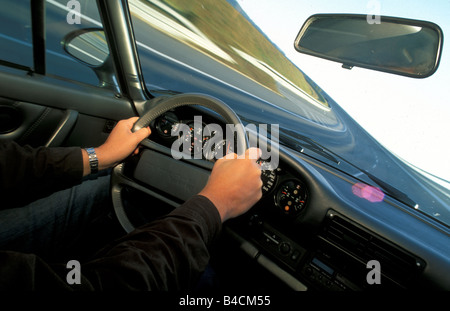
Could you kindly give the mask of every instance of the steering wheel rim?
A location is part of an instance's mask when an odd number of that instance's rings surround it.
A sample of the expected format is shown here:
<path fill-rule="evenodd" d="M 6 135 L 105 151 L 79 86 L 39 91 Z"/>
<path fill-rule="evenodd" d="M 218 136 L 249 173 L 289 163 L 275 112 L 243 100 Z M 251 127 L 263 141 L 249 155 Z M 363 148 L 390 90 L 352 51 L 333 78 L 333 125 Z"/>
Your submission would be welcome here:
<path fill-rule="evenodd" d="M 166 112 L 177 107 L 188 106 L 201 106 L 213 110 L 224 118 L 226 123 L 235 125 L 236 134 L 236 148 L 237 153 L 242 153 L 249 148 L 249 142 L 243 125 L 240 119 L 237 115 L 228 105 L 216 98 L 207 95 L 194 93 L 189 93 L 185 94 L 181 94 L 158 100 L 144 115 L 137 120 L 132 129 L 133 132 L 137 131 L 142 128 L 149 126 L 151 122 Z M 124 206 L 122 198 L 122 190 L 124 186 L 131 186 L 137 188 L 142 188 L 142 185 L 134 184 L 133 180 L 127 177 L 124 172 L 123 162 L 114 168 L 111 179 L 111 191 L 112 201 L 115 213 L 120 223 L 126 232 L 130 232 L 136 228 L 129 219 Z"/>

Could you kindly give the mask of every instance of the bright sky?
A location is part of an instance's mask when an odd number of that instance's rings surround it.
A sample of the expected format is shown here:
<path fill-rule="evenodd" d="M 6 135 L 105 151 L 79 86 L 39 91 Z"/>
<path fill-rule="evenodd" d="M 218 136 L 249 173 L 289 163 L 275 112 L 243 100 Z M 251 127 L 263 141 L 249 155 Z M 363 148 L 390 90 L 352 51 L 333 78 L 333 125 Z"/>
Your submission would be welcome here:
<path fill-rule="evenodd" d="M 415 79 L 357 68 L 350 70 L 342 69 L 340 64 L 298 53 L 294 50 L 293 42 L 304 21 L 311 15 L 319 13 L 352 13 L 365 14 L 377 12 L 381 15 L 403 17 L 431 21 L 439 25 L 444 33 L 444 39 L 450 32 L 450 0 L 419 1 L 415 0 L 402 1 L 384 0 L 342 0 L 338 1 L 322 0 L 238 0 L 239 4 L 253 20 L 279 48 L 283 50 L 287 57 L 311 78 L 370 133 L 392 152 L 414 165 L 435 175 L 450 181 L 450 102 L 450 46 L 445 39 L 440 66 L 434 75 L 425 79 Z"/>

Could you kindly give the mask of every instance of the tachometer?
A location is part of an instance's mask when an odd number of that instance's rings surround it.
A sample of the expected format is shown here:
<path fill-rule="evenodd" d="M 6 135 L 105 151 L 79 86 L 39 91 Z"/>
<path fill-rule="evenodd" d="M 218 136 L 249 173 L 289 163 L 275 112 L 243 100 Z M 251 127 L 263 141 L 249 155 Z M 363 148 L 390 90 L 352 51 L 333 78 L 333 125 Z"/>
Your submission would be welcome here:
<path fill-rule="evenodd" d="M 276 203 L 279 208 L 287 215 L 294 216 L 298 215 L 298 213 L 302 211 L 306 205 L 307 201 L 307 191 L 306 187 L 303 183 L 298 180 L 289 180 L 282 183 L 277 192 L 276 197 Z"/>

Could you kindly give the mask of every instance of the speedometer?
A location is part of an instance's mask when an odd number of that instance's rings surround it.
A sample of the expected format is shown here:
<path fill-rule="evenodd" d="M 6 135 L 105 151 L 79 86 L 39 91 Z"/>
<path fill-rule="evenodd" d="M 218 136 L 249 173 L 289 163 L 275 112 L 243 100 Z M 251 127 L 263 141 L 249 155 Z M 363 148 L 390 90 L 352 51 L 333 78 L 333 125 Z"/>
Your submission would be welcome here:
<path fill-rule="evenodd" d="M 289 180 L 282 183 L 277 192 L 276 197 L 276 203 L 283 213 L 287 215 L 294 216 L 298 215 L 302 211 L 306 205 L 307 201 L 307 191 L 306 187 L 303 183 L 298 180 Z"/>
<path fill-rule="evenodd" d="M 231 142 L 223 139 L 217 142 L 213 136 L 212 137 L 208 137 L 208 139 L 204 142 L 203 149 L 204 155 L 207 160 L 214 162 L 230 153 L 234 153 L 234 147 L 233 147 Z"/>
<path fill-rule="evenodd" d="M 184 146 L 188 146 L 188 150 L 190 154 L 197 158 L 201 159 L 203 154 L 203 146 L 205 142 L 210 138 L 203 136 L 203 130 L 206 124 L 201 123 L 191 122 L 187 124 L 188 128 L 188 132 L 183 132 L 181 138 Z"/>

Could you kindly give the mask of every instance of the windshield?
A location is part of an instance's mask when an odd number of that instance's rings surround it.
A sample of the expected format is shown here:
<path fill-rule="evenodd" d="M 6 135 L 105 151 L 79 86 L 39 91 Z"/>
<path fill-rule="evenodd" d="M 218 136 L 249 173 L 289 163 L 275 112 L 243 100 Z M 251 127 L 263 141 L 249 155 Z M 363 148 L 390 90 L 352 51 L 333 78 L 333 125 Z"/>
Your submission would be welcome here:
<path fill-rule="evenodd" d="M 370 181 L 403 202 L 446 224 L 450 224 L 450 179 L 449 150 L 430 151 L 434 146 L 443 144 L 450 129 L 446 120 L 450 114 L 449 107 L 439 107 L 440 113 L 431 113 L 443 95 L 427 91 L 426 87 L 433 83 L 364 70 L 343 71 L 338 64 L 295 53 L 293 45 L 294 39 L 303 23 L 311 14 L 336 11 L 342 13 L 345 7 L 318 2 L 317 7 L 306 1 L 280 1 L 274 6 L 272 1 L 203 0 L 199 1 L 169 0 L 128 0 L 143 73 L 147 89 L 154 93 L 166 91 L 207 93 L 223 100 L 237 112 L 244 122 L 271 124 L 278 124 L 280 128 L 280 143 L 317 158 L 355 177 L 367 176 L 364 181 Z M 425 104 L 416 100 L 426 98 L 428 115 L 432 125 L 440 125 L 440 129 L 432 131 L 424 122 L 424 114 L 417 121 L 413 112 Z M 356 13 L 371 13 L 365 6 L 348 8 Z M 430 16 L 429 20 L 439 24 L 446 33 L 444 21 Z M 420 96 L 406 97 L 412 88 L 420 91 Z M 416 162 L 418 150 L 426 152 Z M 399 145 L 409 148 L 409 153 L 400 150 Z M 438 169 L 430 167 L 431 163 L 438 164 Z M 409 127 L 406 122 L 411 120 L 414 126 Z M 380 102 L 371 102 L 372 96 Z M 372 86 L 374 79 L 380 83 Z M 433 159 L 438 153 L 443 156 Z M 446 9 L 437 7 L 438 12 Z M 441 76 L 439 80 L 449 81 Z M 414 15 L 403 17 L 418 18 Z M 386 87 L 383 81 L 389 81 Z M 440 74 L 441 67 L 435 75 Z"/>

